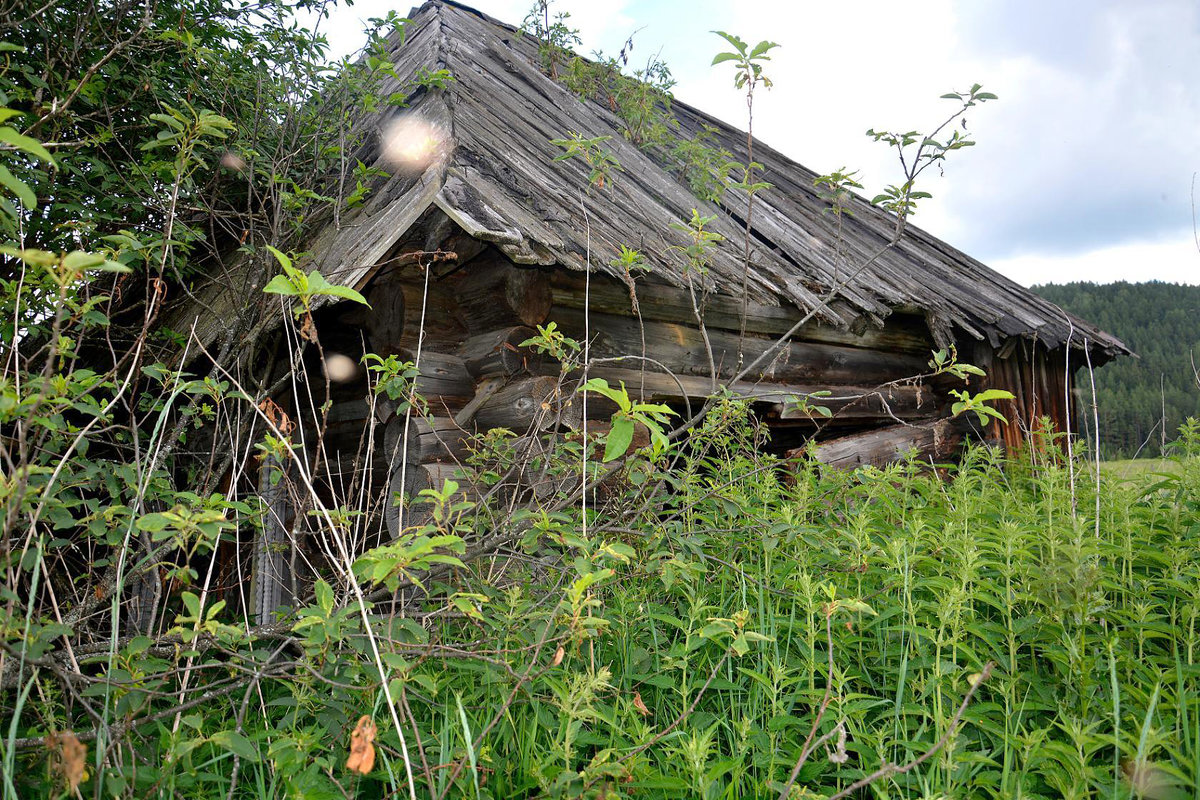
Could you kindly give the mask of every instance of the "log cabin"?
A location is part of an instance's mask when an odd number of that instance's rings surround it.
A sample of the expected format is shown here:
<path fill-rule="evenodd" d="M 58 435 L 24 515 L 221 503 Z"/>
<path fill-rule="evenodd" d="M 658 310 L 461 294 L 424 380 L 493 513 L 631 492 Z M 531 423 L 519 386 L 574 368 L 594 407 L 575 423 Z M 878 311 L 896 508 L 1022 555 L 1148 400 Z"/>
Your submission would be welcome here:
<path fill-rule="evenodd" d="M 699 408 L 718 385 L 746 400 L 770 432 L 770 448 L 787 454 L 816 436 L 816 459 L 836 466 L 879 465 L 914 452 L 924 459 L 949 459 L 966 435 L 1019 447 L 1039 418 L 1063 432 L 1073 428 L 1076 373 L 1130 352 L 1119 340 L 1068 313 L 913 225 L 894 242 L 895 218 L 853 194 L 834 202 L 814 183 L 818 175 L 759 141 L 753 154 L 771 188 L 756 195 L 748 233 L 746 194 L 730 188 L 717 199 L 702 199 L 662 154 L 632 142 L 614 104 L 576 93 L 545 71 L 538 40 L 455 1 L 429 0 L 387 42 L 397 78 L 386 78 L 375 94 L 404 98 L 354 119 L 347 162 L 375 170 L 361 203 L 315 218 L 308 228 L 304 267 L 362 292 L 371 308 L 331 300 L 313 314 L 323 353 L 392 355 L 417 362 L 416 388 L 429 412 L 399 414 L 394 404 L 372 402 L 365 368 L 331 387 L 307 406 L 285 391 L 276 400 L 311 443 L 322 403 L 330 402 L 321 437 L 329 485 L 346 485 L 364 474 L 387 492 L 439 485 L 467 455 L 471 436 L 494 429 L 602 427 L 612 408 L 594 401 L 585 413 L 577 393 L 563 389 L 558 362 L 522 344 L 549 323 L 587 346 L 589 376 L 624 382 L 633 396 L 685 410 Z M 278 298 L 261 293 L 269 274 L 249 262 L 194 288 L 195 298 L 173 310 L 169 326 L 212 346 L 240 319 L 252 334 L 278 325 L 285 311 Z M 949 350 L 988 373 L 970 387 L 1008 389 L 1015 399 L 997 404 L 1009 423 L 978 426 L 952 413 L 946 376 L 925 380 L 932 351 Z M 730 154 L 744 153 L 746 133 L 683 103 L 670 103 L 671 136 Z M 255 560 L 257 608 L 273 608 L 281 598 L 264 575 L 283 583 L 289 568 L 281 548 L 261 547 Z M 573 136 L 596 140 L 616 166 L 600 186 L 583 158 L 565 158 L 557 141 Z M 689 262 L 684 224 L 696 214 L 715 238 L 701 265 Z M 268 502 L 281 508 L 263 537 L 269 545 L 289 523 L 284 501 L 264 487 Z M 636 250 L 647 269 L 632 274 L 618 257 L 624 247 Z M 439 70 L 452 79 L 414 84 L 411 77 Z M 397 532 L 396 509 L 386 502 L 387 529 Z M 832 415 L 827 419 L 797 398 L 810 398 Z M 303 361 L 310 374 L 322 372 L 311 352 Z M 382 443 L 364 460 L 363 441 Z"/>

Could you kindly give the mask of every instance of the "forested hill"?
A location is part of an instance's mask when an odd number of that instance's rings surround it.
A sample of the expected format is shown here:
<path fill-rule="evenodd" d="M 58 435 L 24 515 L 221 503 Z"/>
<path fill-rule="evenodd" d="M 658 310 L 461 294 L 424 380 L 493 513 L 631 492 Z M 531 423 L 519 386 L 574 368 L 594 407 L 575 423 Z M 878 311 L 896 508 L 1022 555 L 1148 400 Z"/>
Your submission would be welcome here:
<path fill-rule="evenodd" d="M 1200 367 L 1200 287 L 1159 282 L 1098 284 L 1078 282 L 1060 285 L 1034 286 L 1033 291 L 1117 336 L 1133 348 L 1140 358 L 1121 358 L 1095 371 L 1099 408 L 1101 448 L 1105 458 L 1130 458 L 1141 448 L 1140 456 L 1157 455 L 1161 449 L 1164 400 L 1167 441 L 1173 438 L 1183 418 L 1200 415 L 1200 392 L 1193 369 L 1191 354 Z M 1086 375 L 1081 372 L 1080 383 L 1086 392 Z"/>

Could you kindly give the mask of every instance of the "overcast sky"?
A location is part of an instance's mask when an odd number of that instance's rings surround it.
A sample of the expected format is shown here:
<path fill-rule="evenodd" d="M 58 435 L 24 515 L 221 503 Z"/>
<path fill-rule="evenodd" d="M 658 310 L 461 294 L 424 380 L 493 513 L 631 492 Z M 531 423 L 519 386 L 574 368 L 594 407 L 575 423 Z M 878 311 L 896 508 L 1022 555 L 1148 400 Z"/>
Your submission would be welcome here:
<path fill-rule="evenodd" d="M 863 136 L 868 127 L 928 131 L 954 107 L 937 96 L 978 82 L 1000 98 L 972 111 L 967 122 L 979 145 L 950 155 L 944 177 L 928 171 L 924 189 L 934 194 L 912 221 L 1024 284 L 1079 280 L 1200 282 L 1200 252 L 1194 237 L 1192 181 L 1200 166 L 1200 6 L 1196 0 L 927 0 L 914 4 L 889 1 L 729 0 L 559 0 L 553 8 L 568 12 L 583 41 L 580 51 L 615 54 L 633 31 L 635 62 L 660 52 L 678 81 L 675 96 L 744 129 L 745 101 L 732 85 L 732 67 L 709 65 L 722 43 L 710 30 L 728 30 L 753 43 L 765 38 L 781 44 L 767 68 L 775 88 L 755 97 L 755 136 L 821 174 L 843 166 L 858 170 L 869 194 L 900 177 L 893 153 Z M 361 21 L 392 8 L 406 15 L 411 3 L 359 0 L 323 24 L 337 53 L 349 52 L 362 44 Z M 505 22 L 521 24 L 531 0 L 478 0 L 473 6 Z"/>

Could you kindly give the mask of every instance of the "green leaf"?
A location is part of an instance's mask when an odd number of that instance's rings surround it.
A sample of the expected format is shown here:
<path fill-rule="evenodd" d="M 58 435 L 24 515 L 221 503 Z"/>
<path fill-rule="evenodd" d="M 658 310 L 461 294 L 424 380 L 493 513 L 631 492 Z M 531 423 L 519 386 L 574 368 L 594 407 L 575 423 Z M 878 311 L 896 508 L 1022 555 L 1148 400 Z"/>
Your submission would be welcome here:
<path fill-rule="evenodd" d="M 199 596 L 191 592 L 185 591 L 180 594 L 186 609 L 193 619 L 200 619 L 201 603 Z"/>
<path fill-rule="evenodd" d="M 105 259 L 102 255 L 81 251 L 72 251 L 64 256 L 62 262 L 63 266 L 68 269 L 81 272 L 90 268 L 97 267 L 104 263 Z"/>
<path fill-rule="evenodd" d="M 49 151 L 37 140 L 19 133 L 13 128 L 5 126 L 0 128 L 0 143 L 5 143 L 20 151 L 36 157 L 54 166 L 55 162 Z"/>
<path fill-rule="evenodd" d="M 334 594 L 332 589 L 326 581 L 318 579 L 314 587 L 315 598 L 318 606 L 328 616 L 332 611 L 334 603 Z"/>
<path fill-rule="evenodd" d="M 765 40 L 758 43 L 749 55 L 750 60 L 763 57 L 766 52 L 774 48 L 779 46 L 777 43 Z"/>
<path fill-rule="evenodd" d="M 210 742 L 248 761 L 255 762 L 259 761 L 259 753 L 251 741 L 244 735 L 235 731 L 220 731 L 209 737 Z"/>
<path fill-rule="evenodd" d="M 723 38 L 736 49 L 739 54 L 743 55 L 746 53 L 747 45 L 740 37 L 723 31 L 713 31 L 711 32 Z"/>
<path fill-rule="evenodd" d="M 710 622 L 699 631 L 699 637 L 707 639 L 711 639 L 724 634 L 731 634 L 733 631 L 733 624 L 730 620 L 724 619 L 718 619 Z"/>
<path fill-rule="evenodd" d="M 267 250 L 272 253 L 279 263 L 285 269 L 293 265 L 292 259 L 282 252 L 270 245 L 266 245 Z"/>
<path fill-rule="evenodd" d="M 365 297 L 355 290 L 347 286 L 332 285 L 327 288 L 323 289 L 321 293 L 350 300 L 368 307 L 371 307 Z"/>
<path fill-rule="evenodd" d="M 296 296 L 298 293 L 292 282 L 284 275 L 275 275 L 262 290 L 265 293 L 270 293 L 291 296 Z"/>
<path fill-rule="evenodd" d="M 168 517 L 160 513 L 151 513 L 143 516 L 137 520 L 136 526 L 139 530 L 152 533 L 161 531 L 166 528 L 170 521 Z"/>
<path fill-rule="evenodd" d="M 32 209 L 36 206 L 37 200 L 36 196 L 29 186 L 15 177 L 4 165 L 0 165 L 0 184 L 12 192 L 26 209 Z"/>
<path fill-rule="evenodd" d="M 614 420 L 610 431 L 607 437 L 603 461 L 608 462 L 620 457 L 626 453 L 632 441 L 635 426 L 633 420 L 622 417 Z"/>

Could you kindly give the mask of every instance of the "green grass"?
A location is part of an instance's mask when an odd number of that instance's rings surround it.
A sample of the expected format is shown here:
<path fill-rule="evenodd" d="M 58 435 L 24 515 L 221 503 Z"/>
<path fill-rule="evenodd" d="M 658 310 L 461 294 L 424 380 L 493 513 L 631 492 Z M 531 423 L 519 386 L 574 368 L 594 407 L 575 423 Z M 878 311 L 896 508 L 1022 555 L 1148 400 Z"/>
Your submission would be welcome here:
<path fill-rule="evenodd" d="M 382 617 L 377 626 L 402 712 L 419 797 L 612 797 L 729 798 L 778 796 L 810 732 L 827 739 L 800 770 L 793 797 L 828 797 L 886 763 L 905 764 L 931 749 L 948 730 L 974 677 L 994 665 L 946 747 L 910 772 L 880 780 L 864 797 L 1127 798 L 1153 785 L 1155 797 L 1200 797 L 1200 438 L 1194 431 L 1168 479 L 1138 473 L 1092 485 L 1087 471 L 1046 455 L 1006 460 L 977 449 L 944 480 L 915 465 L 824 474 L 809 464 L 788 478 L 749 447 L 741 423 L 733 415 L 709 424 L 665 486 L 640 482 L 595 515 L 584 538 L 576 509 L 541 518 L 511 560 L 491 559 L 427 583 L 423 609 L 438 612 L 456 591 L 482 595 L 477 614 L 418 622 Z M 239 691 L 192 708 L 178 734 L 162 723 L 147 728 L 104 775 L 140 798 L 170 789 L 177 797 L 224 797 L 230 792 L 233 757 L 221 736 L 245 710 L 239 797 L 263 797 L 283 787 L 295 797 L 408 797 L 398 740 L 354 614 L 310 608 L 296 633 L 204 654 L 211 681 L 228 681 L 258 669 L 282 643 L 285 666 L 260 683 L 261 695 Z M 132 663 L 166 676 L 152 682 L 163 694 L 114 705 L 138 716 L 176 703 L 169 652 L 151 664 L 128 648 L 118 659 L 127 682 Z M 372 774 L 360 778 L 343 769 L 351 729 L 363 713 L 379 724 L 379 759 Z M 53 695 L 34 692 L 21 715 L 20 736 L 42 735 L 46 719 L 67 714 L 86 727 L 82 710 L 55 709 Z M 17 787 L 23 797 L 46 796 L 42 753 L 23 752 Z M 507 516 L 462 516 L 461 524 L 493 531 Z"/>
<path fill-rule="evenodd" d="M 1101 469 L 1110 476 L 1123 480 L 1127 480 L 1143 476 L 1151 473 L 1164 474 L 1175 474 L 1179 466 L 1177 461 L 1167 458 L 1151 458 L 1149 459 L 1130 459 L 1106 461 L 1101 461 Z"/>

